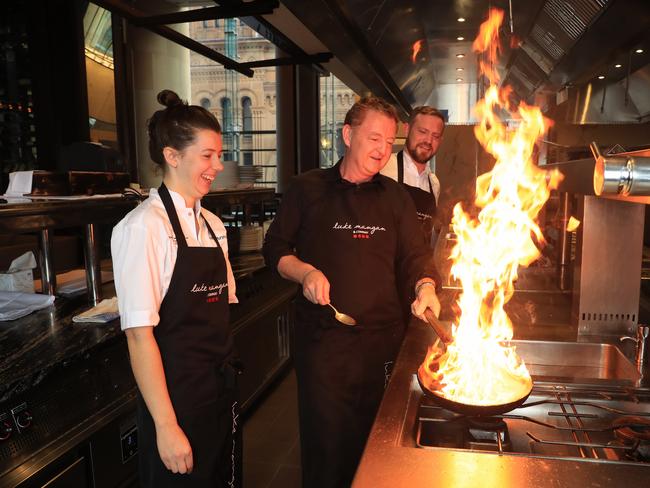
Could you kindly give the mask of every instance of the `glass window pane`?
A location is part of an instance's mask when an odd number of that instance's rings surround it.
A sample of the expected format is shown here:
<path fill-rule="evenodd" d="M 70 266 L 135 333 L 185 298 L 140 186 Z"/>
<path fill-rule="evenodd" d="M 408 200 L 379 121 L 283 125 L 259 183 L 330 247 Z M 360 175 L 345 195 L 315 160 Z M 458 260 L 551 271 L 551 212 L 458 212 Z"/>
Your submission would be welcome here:
<path fill-rule="evenodd" d="M 356 94 L 340 80 L 333 75 L 320 78 L 320 167 L 324 168 L 333 166 L 344 155 L 345 147 L 342 137 L 342 128 L 346 113 L 356 101 Z"/>

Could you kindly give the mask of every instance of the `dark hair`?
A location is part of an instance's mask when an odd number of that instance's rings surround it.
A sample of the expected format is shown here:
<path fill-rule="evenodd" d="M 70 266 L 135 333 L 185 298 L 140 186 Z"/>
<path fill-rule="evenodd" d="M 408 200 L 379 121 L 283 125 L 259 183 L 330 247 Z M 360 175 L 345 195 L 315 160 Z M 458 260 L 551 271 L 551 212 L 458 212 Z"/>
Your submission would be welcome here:
<path fill-rule="evenodd" d="M 397 123 L 399 123 L 397 112 L 393 105 L 390 104 L 382 98 L 371 96 L 360 98 L 348 111 L 345 117 L 344 123 L 353 126 L 358 126 L 363 122 L 366 112 L 370 110 L 378 112 L 392 119 Z"/>
<path fill-rule="evenodd" d="M 408 122 L 410 126 L 414 121 L 417 115 L 424 115 L 433 116 L 437 117 L 441 119 L 443 123 L 443 130 L 445 125 L 446 120 L 445 119 L 445 115 L 439 110 L 433 107 L 424 105 L 426 106 L 419 106 L 413 109 L 412 113 L 410 115 Z"/>
<path fill-rule="evenodd" d="M 198 130 L 206 129 L 221 133 L 221 127 L 215 116 L 203 107 L 194 105 L 189 105 L 180 99 L 176 93 L 170 90 L 162 90 L 157 96 L 158 102 L 167 108 L 155 112 L 148 122 L 149 152 L 151 159 L 158 165 L 165 166 L 165 159 L 163 153 L 164 147 L 171 147 L 181 152 L 194 141 Z"/>

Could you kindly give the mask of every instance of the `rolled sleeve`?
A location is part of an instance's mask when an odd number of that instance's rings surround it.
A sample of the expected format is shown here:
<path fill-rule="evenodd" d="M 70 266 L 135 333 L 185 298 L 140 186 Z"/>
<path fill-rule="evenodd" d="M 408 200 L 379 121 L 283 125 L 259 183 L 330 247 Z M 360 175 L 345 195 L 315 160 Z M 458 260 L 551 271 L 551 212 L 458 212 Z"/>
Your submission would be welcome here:
<path fill-rule="evenodd" d="M 117 226 L 113 232 L 111 242 L 111 249 L 113 261 L 115 286 L 117 294 L 122 329 L 144 326 L 156 326 L 160 319 L 158 314 L 163 297 L 161 278 L 162 273 L 161 266 L 163 259 L 161 246 L 156 243 L 156 239 L 146 229 L 136 225 Z"/>
<path fill-rule="evenodd" d="M 277 213 L 266 234 L 263 247 L 263 254 L 265 259 L 266 265 L 277 271 L 277 267 L 281 258 L 288 255 L 296 255 L 295 247 L 301 219 L 301 213 L 300 209 L 301 201 L 299 185 L 295 181 L 285 194 L 283 198 Z"/>

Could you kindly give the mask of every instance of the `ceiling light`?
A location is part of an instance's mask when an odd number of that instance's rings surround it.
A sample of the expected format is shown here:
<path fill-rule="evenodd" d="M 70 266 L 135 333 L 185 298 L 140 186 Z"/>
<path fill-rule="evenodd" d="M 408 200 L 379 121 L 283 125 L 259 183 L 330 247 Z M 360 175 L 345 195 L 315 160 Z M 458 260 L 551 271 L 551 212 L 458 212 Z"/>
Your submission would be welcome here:
<path fill-rule="evenodd" d="M 458 58 L 464 58 L 465 55 L 462 53 L 460 53 L 455 56 Z"/>
<path fill-rule="evenodd" d="M 636 48 L 635 53 L 640 54 L 644 52 L 644 50 L 642 49 L 637 49 Z"/>
<path fill-rule="evenodd" d="M 457 71 L 461 72 L 462 71 L 465 69 L 461 67 L 457 67 L 456 70 Z"/>
<path fill-rule="evenodd" d="M 462 36 L 458 36 L 457 39 L 459 41 L 463 41 L 465 38 Z"/>
<path fill-rule="evenodd" d="M 615 68 L 620 68 L 623 66 L 621 64 L 617 64 L 616 63 Z"/>
<path fill-rule="evenodd" d="M 458 82 L 462 82 L 464 80 L 461 78 L 456 78 L 457 83 Z"/>
<path fill-rule="evenodd" d="M 459 22 L 465 22 L 466 19 L 462 17 L 460 17 L 456 20 Z"/>
<path fill-rule="evenodd" d="M 603 75 L 599 75 L 598 78 L 599 79 L 601 80 L 605 78 L 605 76 Z"/>

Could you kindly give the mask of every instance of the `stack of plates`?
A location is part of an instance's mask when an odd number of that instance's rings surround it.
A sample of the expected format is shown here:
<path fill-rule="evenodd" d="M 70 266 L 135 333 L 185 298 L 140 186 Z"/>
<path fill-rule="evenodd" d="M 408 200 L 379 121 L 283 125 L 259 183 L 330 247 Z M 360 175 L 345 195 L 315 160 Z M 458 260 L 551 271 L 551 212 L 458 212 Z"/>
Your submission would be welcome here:
<path fill-rule="evenodd" d="M 263 167 L 248 165 L 246 166 L 239 166 L 239 179 L 241 184 L 244 185 L 253 186 L 256 180 L 261 179 Z"/>
<path fill-rule="evenodd" d="M 263 227 L 256 225 L 249 225 L 240 227 L 240 251 L 258 251 L 262 249 L 264 236 Z"/>
<path fill-rule="evenodd" d="M 237 161 L 222 161 L 224 169 L 216 175 L 216 177 L 211 186 L 211 191 L 215 191 L 220 189 L 235 188 L 239 185 L 239 167 Z"/>

